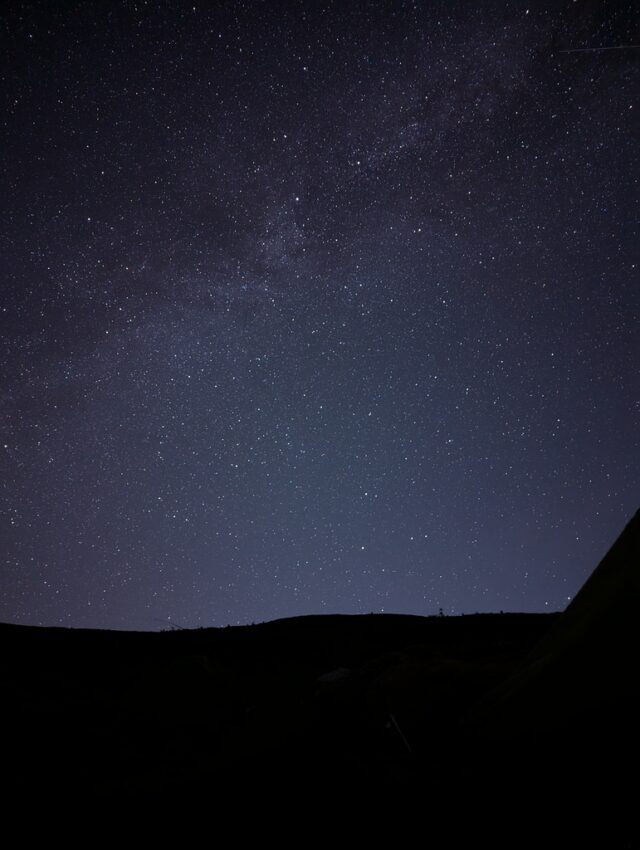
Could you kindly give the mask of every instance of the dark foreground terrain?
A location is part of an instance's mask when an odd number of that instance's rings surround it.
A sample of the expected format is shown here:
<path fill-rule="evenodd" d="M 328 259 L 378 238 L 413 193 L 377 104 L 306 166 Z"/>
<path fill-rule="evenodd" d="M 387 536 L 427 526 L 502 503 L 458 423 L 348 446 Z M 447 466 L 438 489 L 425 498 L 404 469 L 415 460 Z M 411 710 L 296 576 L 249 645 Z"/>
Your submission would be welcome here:
<path fill-rule="evenodd" d="M 564 615 L 507 614 L 425 618 L 395 615 L 309 616 L 244 627 L 156 633 L 130 633 L 0 626 L 0 678 L 5 717 L 3 772 L 8 781 L 7 811 L 107 811 L 200 812 L 221 822 L 269 815 L 290 822 L 304 812 L 307 824 L 351 820 L 375 830 L 377 824 L 411 821 L 440 842 L 510 831 L 515 847 L 541 836 L 549 847 L 596 836 L 611 846 L 636 846 L 636 779 L 638 750 L 637 523 L 636 517 Z"/>

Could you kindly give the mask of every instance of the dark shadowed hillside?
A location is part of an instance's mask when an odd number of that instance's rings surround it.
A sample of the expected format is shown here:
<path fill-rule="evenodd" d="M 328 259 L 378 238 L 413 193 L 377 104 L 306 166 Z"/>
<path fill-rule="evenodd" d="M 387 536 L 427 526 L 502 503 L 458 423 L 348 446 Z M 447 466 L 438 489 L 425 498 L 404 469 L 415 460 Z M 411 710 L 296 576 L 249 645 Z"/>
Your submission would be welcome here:
<path fill-rule="evenodd" d="M 156 633 L 129 633 L 0 626 L 2 694 L 8 734 L 3 768 L 10 777 L 12 806 L 60 804 L 69 798 L 84 806 L 203 806 L 214 797 L 221 806 L 273 806 L 282 798 L 296 810 L 318 811 L 347 804 L 352 815 L 384 810 L 386 818 L 405 810 L 417 817 L 437 812 L 455 820 L 458 810 L 476 815 L 456 825 L 461 834 L 484 821 L 496 805 L 522 817 L 536 800 L 539 824 L 566 814 L 567 793 L 599 805 L 601 815 L 584 832 L 604 828 L 604 814 L 619 803 L 623 810 L 615 827 L 607 820 L 610 837 L 625 835 L 625 785 L 617 771 L 620 761 L 637 755 L 636 710 L 636 603 L 626 581 L 634 587 L 636 519 L 565 615 L 483 615 L 423 618 L 397 615 L 309 616 L 244 627 Z M 604 571 L 609 589 L 622 582 L 624 593 L 592 590 Z M 591 707 L 576 711 L 576 697 L 593 696 Z M 582 632 L 574 623 L 596 623 Z"/>
<path fill-rule="evenodd" d="M 325 785 L 337 794 L 338 787 L 407 792 L 430 776 L 436 763 L 441 775 L 458 744 L 456 726 L 460 713 L 510 675 L 554 619 L 554 615 L 481 615 L 456 618 L 371 615 L 363 616 L 310 616 L 252 626 L 157 633 L 127 633 L 1 626 L 2 684 L 14 735 L 6 763 L 14 777 L 14 796 L 69 794 L 86 799 L 157 799 L 206 794 L 215 785 L 218 794 L 240 782 L 247 793 L 268 782 L 273 770 Z"/>

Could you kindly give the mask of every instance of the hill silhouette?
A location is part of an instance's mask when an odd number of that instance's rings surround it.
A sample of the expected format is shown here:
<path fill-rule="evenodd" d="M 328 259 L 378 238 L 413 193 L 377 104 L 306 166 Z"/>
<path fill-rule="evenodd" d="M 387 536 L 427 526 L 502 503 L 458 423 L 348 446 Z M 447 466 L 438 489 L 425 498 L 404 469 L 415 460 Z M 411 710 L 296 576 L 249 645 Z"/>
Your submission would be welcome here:
<path fill-rule="evenodd" d="M 454 828 L 459 837 L 490 829 L 494 810 L 527 819 L 535 806 L 537 827 L 576 837 L 600 834 L 613 846 L 625 846 L 633 807 L 621 765 L 637 758 L 637 701 L 638 514 L 564 614 L 490 614 L 427 618 L 401 615 L 307 616 L 249 626 L 145 633 L 96 631 L 0 625 L 2 699 L 7 733 L 3 768 L 10 781 L 9 808 L 59 807 L 71 799 L 85 808 L 198 808 L 215 799 L 218 807 L 275 808 L 285 800 L 291 811 L 326 812 L 337 807 L 371 825 L 373 816 L 431 818 L 432 838 Z M 566 820 L 576 795 L 600 813 L 593 822 Z"/>

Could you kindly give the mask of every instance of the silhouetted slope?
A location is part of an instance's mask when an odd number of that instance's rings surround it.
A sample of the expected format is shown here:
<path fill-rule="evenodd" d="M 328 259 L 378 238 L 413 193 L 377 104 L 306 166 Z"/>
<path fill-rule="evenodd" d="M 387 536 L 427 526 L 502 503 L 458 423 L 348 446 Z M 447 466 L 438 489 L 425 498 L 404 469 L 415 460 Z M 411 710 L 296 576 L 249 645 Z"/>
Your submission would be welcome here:
<path fill-rule="evenodd" d="M 638 698 L 638 656 L 640 649 L 640 511 L 631 520 L 571 603 L 531 652 L 518 672 L 496 692 L 488 697 L 476 712 L 476 722 L 492 735 L 517 736 L 526 728 L 528 736 L 564 735 L 569 726 L 575 732 L 606 721 L 612 723 L 611 735 L 625 729 L 621 717 L 629 719 L 640 709 Z"/>
<path fill-rule="evenodd" d="M 640 645 L 640 512 L 636 514 L 563 614 L 559 616 L 512 676 L 480 700 L 463 719 L 461 727 L 482 762 L 491 757 L 497 767 L 495 788 L 508 797 L 505 783 L 496 778 L 517 776 L 526 794 L 545 800 L 545 813 L 555 809 L 558 818 L 566 818 L 567 811 L 574 811 L 574 818 L 565 823 L 568 843 L 576 841 L 578 835 L 616 847 L 636 847 L 637 830 L 635 782 L 631 778 L 640 757 L 638 721 L 640 714 L 639 659 Z"/>
<path fill-rule="evenodd" d="M 303 617 L 252 626 L 149 634 L 0 626 L 2 689 L 13 733 L 4 764 L 14 777 L 15 796 L 71 794 L 87 800 L 108 798 L 149 799 L 222 792 L 238 783 L 256 790 L 275 769 L 320 785 L 384 789 L 413 785 L 420 754 L 428 751 L 430 764 L 447 759 L 452 745 L 445 732 L 453 729 L 459 712 L 507 676 L 547 626 L 553 615 L 480 615 L 455 618 L 371 615 Z"/>
<path fill-rule="evenodd" d="M 637 758 L 638 519 L 637 515 L 563 615 L 477 615 L 451 618 L 387 615 L 299 617 L 251 626 L 149 633 L 33 628 L 0 624 L 0 697 L 5 710 L 4 774 L 10 781 L 5 803 L 9 810 L 75 807 L 101 810 L 208 811 L 214 801 L 218 818 L 268 810 L 307 811 L 316 819 L 338 810 L 363 826 L 409 818 L 424 825 L 432 839 L 468 841 L 482 834 L 496 843 L 506 815 L 526 825 L 529 839 L 537 829 L 549 847 L 595 837 L 611 846 L 628 846 L 634 802 L 623 765 Z M 572 795 L 588 808 L 589 818 L 568 818 Z M 514 841 L 507 831 L 501 843 Z"/>

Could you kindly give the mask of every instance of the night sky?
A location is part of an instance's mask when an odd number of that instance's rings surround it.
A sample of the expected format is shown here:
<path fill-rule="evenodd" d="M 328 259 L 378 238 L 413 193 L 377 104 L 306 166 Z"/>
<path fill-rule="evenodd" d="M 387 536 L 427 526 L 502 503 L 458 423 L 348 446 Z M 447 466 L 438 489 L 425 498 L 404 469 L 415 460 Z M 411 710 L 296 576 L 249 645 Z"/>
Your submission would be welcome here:
<path fill-rule="evenodd" d="M 7 3 L 2 14 L 1 297 L 0 620 L 32 624 L 145 629 L 227 625 L 309 613 L 539 611 L 563 609 L 638 506 L 640 399 L 636 238 L 638 35 L 629 2 L 338 2 L 55 2 Z"/>

